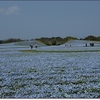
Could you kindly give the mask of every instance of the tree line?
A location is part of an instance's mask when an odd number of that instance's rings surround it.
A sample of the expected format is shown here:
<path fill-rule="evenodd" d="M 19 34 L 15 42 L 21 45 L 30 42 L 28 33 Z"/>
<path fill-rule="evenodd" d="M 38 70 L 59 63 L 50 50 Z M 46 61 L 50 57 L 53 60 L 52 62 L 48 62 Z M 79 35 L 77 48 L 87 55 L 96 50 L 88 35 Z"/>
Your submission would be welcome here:
<path fill-rule="evenodd" d="M 65 38 L 57 37 L 48 38 L 47 36 L 47 38 L 45 37 L 35 39 L 46 44 L 47 45 L 60 45 L 70 40 L 79 40 L 77 37 L 66 36 L 68 37 Z M 96 41 L 100 41 L 100 36 L 98 37 L 90 35 L 91 36 L 88 36 L 84 38 L 80 38 L 80 40 L 84 40 Z"/>
<path fill-rule="evenodd" d="M 44 44 L 49 45 L 60 45 L 70 40 L 83 40 L 96 41 L 100 41 L 100 36 L 96 37 L 96 36 L 89 35 L 91 36 L 84 37 L 86 38 L 81 38 L 79 39 L 75 37 L 68 36 L 64 38 L 58 37 L 50 37 L 52 38 L 46 37 L 37 38 L 34 40 L 37 40 L 44 43 Z M 7 43 L 18 42 L 23 41 L 25 41 L 19 38 L 9 38 L 11 39 L 4 40 L 0 40 L 0 44 Z M 32 38 L 31 40 L 33 40 Z"/>
<path fill-rule="evenodd" d="M 79 38 L 69 36 L 65 38 L 57 37 L 50 37 L 52 38 L 45 37 L 34 39 L 37 40 L 46 44 L 47 45 L 60 45 L 68 41 L 69 40 L 73 39 L 74 40 Z"/>
<path fill-rule="evenodd" d="M 7 43 L 17 42 L 24 41 L 22 39 L 18 38 L 9 38 L 11 39 L 1 40 L 0 39 L 0 44 Z"/>
<path fill-rule="evenodd" d="M 100 41 L 100 36 L 97 36 L 99 37 L 94 36 L 91 35 L 86 37 L 82 40 L 89 40 L 96 41 Z"/>

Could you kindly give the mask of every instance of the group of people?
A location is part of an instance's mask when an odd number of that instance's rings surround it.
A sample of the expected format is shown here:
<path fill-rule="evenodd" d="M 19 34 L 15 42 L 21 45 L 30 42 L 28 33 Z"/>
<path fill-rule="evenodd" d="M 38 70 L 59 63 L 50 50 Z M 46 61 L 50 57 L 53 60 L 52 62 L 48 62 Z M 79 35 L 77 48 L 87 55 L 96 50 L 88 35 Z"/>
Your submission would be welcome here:
<path fill-rule="evenodd" d="M 68 46 L 66 43 L 65 46 Z M 71 45 L 70 46 L 71 48 Z"/>
<path fill-rule="evenodd" d="M 30 45 L 31 50 L 33 47 L 33 45 Z M 35 48 L 37 48 L 38 47 L 36 43 Z"/>
<path fill-rule="evenodd" d="M 94 43 L 90 43 L 91 48 L 93 45 L 94 47 Z M 86 42 L 85 46 L 87 47 L 88 46 Z M 66 43 L 65 46 L 68 46 Z M 69 45 L 70 47 L 72 46 L 70 45 Z"/>
<path fill-rule="evenodd" d="M 91 48 L 93 45 L 94 47 L 94 43 L 90 43 Z M 87 43 L 85 45 L 87 48 Z"/>

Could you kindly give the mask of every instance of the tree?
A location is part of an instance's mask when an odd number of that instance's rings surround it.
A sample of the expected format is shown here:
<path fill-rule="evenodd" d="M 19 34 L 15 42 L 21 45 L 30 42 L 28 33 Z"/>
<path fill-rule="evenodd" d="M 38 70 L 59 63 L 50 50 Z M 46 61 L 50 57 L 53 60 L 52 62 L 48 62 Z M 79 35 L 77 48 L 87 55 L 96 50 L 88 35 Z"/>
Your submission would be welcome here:
<path fill-rule="evenodd" d="M 97 40 L 97 37 L 90 35 L 91 36 L 87 36 L 87 37 L 83 39 L 86 40 L 95 40 L 93 41 Z"/>

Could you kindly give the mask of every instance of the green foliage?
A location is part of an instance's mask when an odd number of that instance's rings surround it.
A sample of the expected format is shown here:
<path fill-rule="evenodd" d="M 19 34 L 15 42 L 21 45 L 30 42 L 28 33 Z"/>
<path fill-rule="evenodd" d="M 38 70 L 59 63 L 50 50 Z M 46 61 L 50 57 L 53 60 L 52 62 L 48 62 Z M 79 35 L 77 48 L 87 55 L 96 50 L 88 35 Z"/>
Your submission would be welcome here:
<path fill-rule="evenodd" d="M 56 40 L 54 40 L 53 42 L 52 40 L 52 45 L 56 45 Z"/>
<path fill-rule="evenodd" d="M 68 36 L 64 38 L 58 37 L 50 37 L 52 38 L 46 37 L 37 38 L 34 40 L 38 40 L 38 41 L 43 43 L 49 46 L 52 45 L 60 45 L 65 43 L 70 40 L 76 40 L 79 38 Z M 19 42 L 24 40 L 17 38 L 19 39 L 14 38 L 10 38 L 6 40 L 0 40 L 0 44 L 6 43 Z M 96 41 L 100 41 L 100 36 L 98 37 L 90 35 L 91 36 L 88 36 L 84 38 L 80 38 L 80 40 L 89 40 Z M 32 38 L 31 40 L 33 40 Z"/>
<path fill-rule="evenodd" d="M 13 38 L 9 38 L 11 39 L 4 40 L 0 40 L 0 44 L 4 43 L 8 43 L 17 42 L 23 41 L 22 40 L 18 38 L 19 39 Z"/>
<path fill-rule="evenodd" d="M 36 40 L 40 41 L 46 44 L 47 45 L 59 45 L 64 43 L 68 41 L 69 40 L 77 39 L 78 38 L 74 37 L 69 36 L 65 38 L 57 37 L 48 38 L 44 37 L 37 39 Z"/>
<path fill-rule="evenodd" d="M 91 88 L 90 91 L 95 93 L 96 91 L 96 93 L 100 94 L 100 88 Z M 100 97 L 100 96 L 99 94 L 98 98 Z"/>
<path fill-rule="evenodd" d="M 0 44 L 4 43 L 3 42 L 3 40 L 0 40 Z"/>
<path fill-rule="evenodd" d="M 18 50 L 21 52 L 33 52 L 37 53 L 35 52 L 39 53 L 37 52 L 42 52 L 55 53 L 55 52 L 57 53 L 61 53 L 68 52 L 66 53 L 71 52 L 100 52 L 100 50 L 76 50 L 78 51 L 70 50 L 72 51 L 66 50 Z"/>
<path fill-rule="evenodd" d="M 18 38 L 19 39 L 11 38 L 7 40 L 6 39 L 5 43 L 17 42 L 23 41 L 22 40 Z"/>
<path fill-rule="evenodd" d="M 84 40 L 91 40 L 96 41 L 100 41 L 100 36 L 98 37 L 96 37 L 91 35 L 86 37 L 85 36 Z"/>

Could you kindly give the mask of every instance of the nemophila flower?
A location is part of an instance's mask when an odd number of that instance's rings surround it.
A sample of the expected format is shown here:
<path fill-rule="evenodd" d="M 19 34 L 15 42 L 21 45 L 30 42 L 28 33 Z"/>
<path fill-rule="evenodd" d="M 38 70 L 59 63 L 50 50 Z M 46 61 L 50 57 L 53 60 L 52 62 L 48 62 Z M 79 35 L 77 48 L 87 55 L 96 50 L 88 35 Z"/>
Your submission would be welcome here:
<path fill-rule="evenodd" d="M 100 96 L 100 90 L 99 92 L 100 82 L 100 57 L 100 53 L 96 51 L 90 52 L 92 51 L 85 52 L 85 50 L 100 50 L 100 48 L 96 47 L 84 47 L 76 41 L 74 47 L 71 41 L 71 47 L 67 47 L 67 49 L 64 45 L 58 46 L 45 46 L 36 48 L 34 49 L 40 51 L 40 52 L 31 52 L 33 51 L 27 52 L 20 52 L 20 50 L 29 50 L 28 46 L 21 46 L 13 44 L 8 44 L 1 46 L 0 47 L 0 97 L 3 98 L 14 98 L 12 97 L 19 98 L 96 98 Z M 69 51 L 73 50 L 76 52 L 63 52 L 64 50 Z M 51 52 L 55 50 L 59 52 Z M 46 49 L 50 52 L 45 52 Z M 84 50 L 81 52 L 79 51 Z M 41 52 L 43 50 L 45 51 Z"/>

